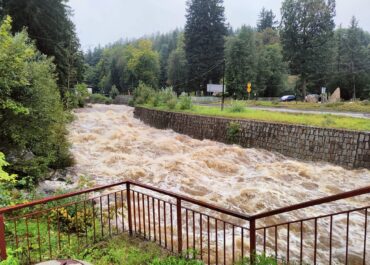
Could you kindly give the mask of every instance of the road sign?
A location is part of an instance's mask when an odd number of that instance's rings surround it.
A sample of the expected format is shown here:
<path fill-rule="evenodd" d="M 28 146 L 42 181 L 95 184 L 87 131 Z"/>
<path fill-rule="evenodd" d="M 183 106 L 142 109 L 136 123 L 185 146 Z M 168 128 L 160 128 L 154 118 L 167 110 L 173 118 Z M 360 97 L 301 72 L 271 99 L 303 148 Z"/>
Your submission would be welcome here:
<path fill-rule="evenodd" d="M 247 87 L 247 92 L 250 93 L 251 93 L 252 89 L 252 87 L 251 82 L 248 82 Z"/>

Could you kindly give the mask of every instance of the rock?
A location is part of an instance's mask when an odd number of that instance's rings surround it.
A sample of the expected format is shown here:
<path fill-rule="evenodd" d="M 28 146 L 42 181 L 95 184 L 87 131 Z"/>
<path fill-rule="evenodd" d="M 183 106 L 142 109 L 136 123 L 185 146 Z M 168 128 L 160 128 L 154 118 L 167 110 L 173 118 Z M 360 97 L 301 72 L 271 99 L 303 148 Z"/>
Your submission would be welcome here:
<path fill-rule="evenodd" d="M 329 99 L 330 104 L 331 103 L 340 102 L 341 100 L 341 94 L 339 86 L 332 94 Z"/>
<path fill-rule="evenodd" d="M 305 97 L 305 101 L 311 103 L 318 103 L 319 99 L 319 95 L 311 94 L 313 95 L 308 95 Z"/>

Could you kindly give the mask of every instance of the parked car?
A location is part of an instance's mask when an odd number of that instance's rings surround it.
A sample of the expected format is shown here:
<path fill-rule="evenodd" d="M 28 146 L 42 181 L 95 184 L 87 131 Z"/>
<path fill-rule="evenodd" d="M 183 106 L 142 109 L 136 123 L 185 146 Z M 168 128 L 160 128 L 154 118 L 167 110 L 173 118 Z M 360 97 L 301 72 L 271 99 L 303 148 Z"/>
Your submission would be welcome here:
<path fill-rule="evenodd" d="M 296 100 L 296 96 L 292 95 L 286 95 L 280 98 L 281 103 L 282 102 L 287 102 L 294 101 Z"/>

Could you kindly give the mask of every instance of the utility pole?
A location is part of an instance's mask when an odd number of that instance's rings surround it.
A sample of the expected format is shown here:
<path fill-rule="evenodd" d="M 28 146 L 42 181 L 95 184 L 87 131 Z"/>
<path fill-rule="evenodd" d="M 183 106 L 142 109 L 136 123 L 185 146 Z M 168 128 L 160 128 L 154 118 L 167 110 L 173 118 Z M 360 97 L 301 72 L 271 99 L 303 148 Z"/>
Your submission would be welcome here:
<path fill-rule="evenodd" d="M 224 109 L 225 93 L 225 67 L 226 61 L 224 58 L 223 63 L 223 81 L 222 94 L 222 98 L 221 111 L 225 110 Z"/>

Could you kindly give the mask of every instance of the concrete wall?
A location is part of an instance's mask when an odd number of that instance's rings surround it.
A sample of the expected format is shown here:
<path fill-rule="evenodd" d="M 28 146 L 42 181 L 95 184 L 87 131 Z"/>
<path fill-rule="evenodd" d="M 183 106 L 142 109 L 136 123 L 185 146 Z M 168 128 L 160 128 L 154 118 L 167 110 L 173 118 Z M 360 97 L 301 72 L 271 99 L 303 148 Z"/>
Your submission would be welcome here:
<path fill-rule="evenodd" d="M 240 124 L 240 129 L 236 136 L 235 143 L 248 148 L 260 148 L 281 153 L 282 154 L 293 158 L 311 161 L 324 161 L 343 166 L 347 168 L 366 168 L 370 169 L 370 132 L 362 132 L 334 129 L 329 129 L 296 125 L 292 125 L 249 120 L 239 120 L 224 118 L 212 117 L 153 110 L 139 107 L 135 107 L 134 116 L 149 125 L 161 129 L 171 129 L 179 133 L 185 134 L 197 139 L 208 139 L 226 143 L 230 142 L 227 132 L 229 127 L 230 122 L 234 121 Z"/>

